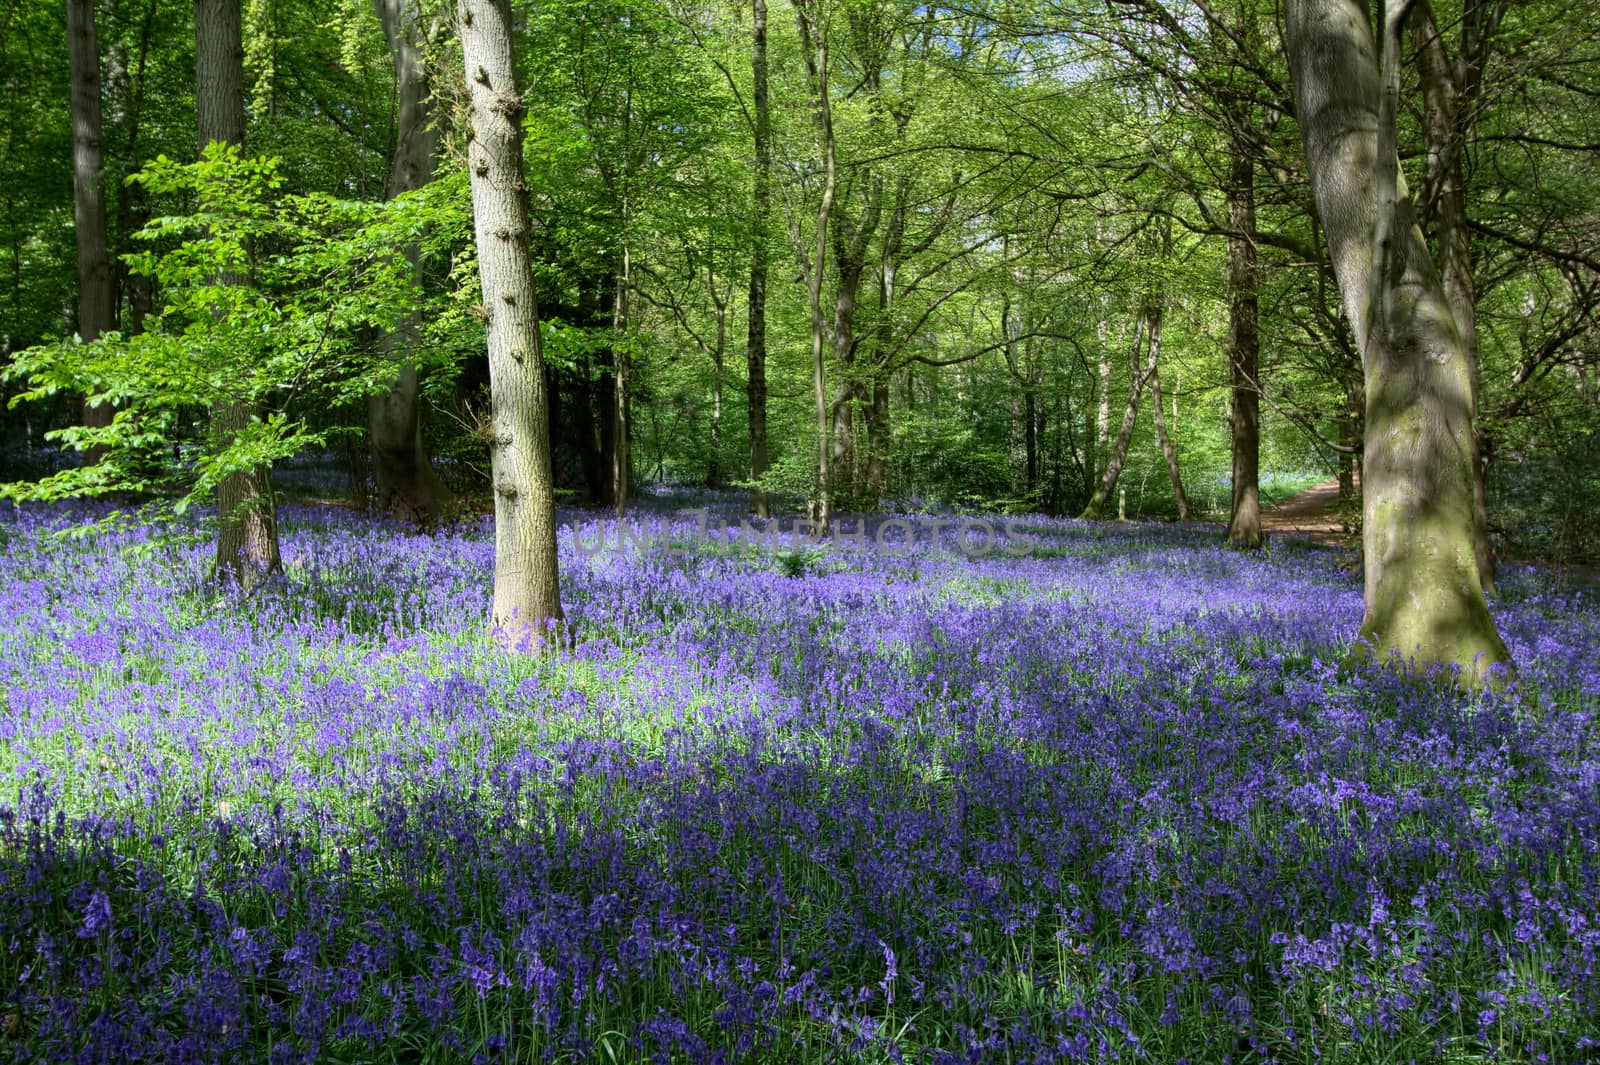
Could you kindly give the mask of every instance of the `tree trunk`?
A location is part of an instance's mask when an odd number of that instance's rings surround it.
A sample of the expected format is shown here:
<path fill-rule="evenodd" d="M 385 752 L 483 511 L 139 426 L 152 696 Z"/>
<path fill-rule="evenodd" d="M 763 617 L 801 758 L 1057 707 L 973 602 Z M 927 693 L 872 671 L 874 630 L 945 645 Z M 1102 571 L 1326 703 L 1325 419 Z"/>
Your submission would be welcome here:
<path fill-rule="evenodd" d="M 1130 383 L 1129 396 L 1118 433 L 1095 491 L 1079 516 L 1080 520 L 1097 520 L 1103 517 L 1105 509 L 1113 493 L 1127 454 L 1145 384 L 1153 372 L 1154 358 L 1148 358 L 1143 368 L 1138 365 L 1145 324 L 1143 313 L 1135 323 L 1133 346 L 1129 359 L 1130 371 Z M 1152 354 L 1156 345 L 1151 344 Z"/>
<path fill-rule="evenodd" d="M 609 489 L 602 468 L 602 456 L 596 441 L 596 423 L 594 415 L 595 391 L 586 368 L 580 367 L 568 375 L 572 385 L 570 401 L 572 433 L 576 443 L 582 476 L 591 502 L 604 503 L 609 497 Z"/>
<path fill-rule="evenodd" d="M 598 421 L 600 474 L 603 493 L 595 502 L 615 507 L 615 493 L 614 476 L 616 468 L 615 453 L 616 444 L 615 435 L 617 423 L 614 413 L 617 402 L 617 391 L 615 374 L 611 368 L 601 370 L 597 399 L 596 416 Z"/>
<path fill-rule="evenodd" d="M 77 331 L 86 343 L 115 328 L 116 298 L 109 251 L 103 173 L 102 121 L 100 61 L 93 0 L 68 0 L 67 11 L 73 167 L 74 211 L 78 280 Z M 94 428 L 110 425 L 114 411 L 109 404 L 86 404 L 84 411 L 84 423 Z"/>
<path fill-rule="evenodd" d="M 1254 166 L 1246 146 L 1235 139 L 1227 198 L 1232 233 L 1228 238 L 1228 264 L 1230 301 L 1229 344 L 1232 385 L 1231 439 L 1232 445 L 1232 493 L 1228 539 L 1232 546 L 1255 549 L 1263 544 L 1259 497 L 1259 340 L 1256 254 L 1251 235 L 1255 229 Z"/>
<path fill-rule="evenodd" d="M 621 263 L 616 275 L 613 302 L 613 405 L 611 413 L 613 424 L 611 481 L 615 514 L 619 519 L 625 515 L 626 501 L 632 486 L 632 472 L 630 448 L 631 429 L 629 421 L 629 356 L 627 338 L 629 323 L 628 301 L 631 283 L 631 262 L 628 248 L 625 243 L 621 253 Z"/>
<path fill-rule="evenodd" d="M 856 437 L 855 414 L 868 398 L 862 382 L 858 379 L 856 317 L 861 283 L 865 274 L 867 245 L 878 225 L 881 209 L 881 180 L 874 177 L 868 181 L 867 204 L 859 224 L 852 223 L 839 211 L 834 212 L 833 251 L 836 269 L 832 326 L 829 334 L 840 379 L 831 411 L 832 427 L 832 475 L 834 496 L 849 506 L 859 505 L 861 472 Z"/>
<path fill-rule="evenodd" d="M 897 282 L 903 258 L 908 180 L 903 177 L 898 182 L 893 207 L 879 251 L 878 270 L 878 302 L 870 355 L 866 363 L 869 378 L 858 387 L 866 424 L 866 454 L 863 466 L 858 502 L 864 512 L 877 512 L 888 492 L 888 460 L 893 438 L 889 414 L 894 342 L 894 312 L 898 293 Z M 872 227 L 876 228 L 881 210 L 881 183 L 874 188 L 876 207 L 870 220 Z"/>
<path fill-rule="evenodd" d="M 1182 481 L 1175 440 L 1168 434 L 1165 414 L 1163 410 L 1159 373 L 1159 360 L 1164 312 L 1161 306 L 1153 305 L 1150 310 L 1150 324 L 1151 364 L 1150 383 L 1155 425 L 1158 442 L 1166 463 L 1175 500 L 1178 520 L 1187 522 L 1191 517 L 1191 507 Z"/>
<path fill-rule="evenodd" d="M 712 354 L 714 370 L 710 435 L 710 452 L 706 480 L 707 488 L 717 488 L 721 480 L 721 468 L 720 463 L 722 440 L 723 387 L 726 347 L 726 299 L 713 293 L 715 308 L 715 340 Z M 715 281 L 714 274 L 709 279 L 714 289 Z"/>
<path fill-rule="evenodd" d="M 1179 395 L 1181 391 L 1181 380 L 1179 374 L 1175 372 L 1172 399 L 1171 424 L 1171 431 L 1175 439 L 1180 434 L 1179 422 Z"/>
<path fill-rule="evenodd" d="M 1020 495 L 1024 489 L 1024 475 L 1020 475 L 1015 463 L 1016 456 L 1022 449 L 1022 399 L 1019 389 L 1008 389 L 1007 402 L 1007 425 L 1006 446 L 1008 465 L 1010 469 L 1008 488 L 1013 497 Z"/>
<path fill-rule="evenodd" d="M 1052 411 L 1056 425 L 1056 433 L 1053 441 L 1051 485 L 1047 510 L 1051 515 L 1058 515 L 1064 511 L 1063 468 L 1063 429 L 1065 422 L 1061 409 L 1061 392 L 1057 390 L 1054 397 Z M 1048 415 L 1043 420 L 1046 430 L 1051 419 Z"/>
<path fill-rule="evenodd" d="M 1339 417 L 1339 443 L 1347 449 L 1339 454 L 1339 501 L 1347 506 L 1355 503 L 1359 487 L 1357 446 L 1360 442 L 1360 421 L 1363 397 L 1360 381 L 1350 380 L 1345 383 L 1345 402 Z M 1344 522 L 1346 532 L 1353 531 L 1354 521 Z"/>
<path fill-rule="evenodd" d="M 1024 427 L 1023 393 L 1027 391 L 1027 381 L 1020 364 L 1020 342 L 1018 338 L 1022 330 L 1021 313 L 1011 305 L 1009 292 L 1003 297 L 1001 321 L 1005 343 L 1003 348 L 1010 378 L 1018 387 L 1008 388 L 1008 411 L 1007 445 L 1008 457 L 1014 458 L 1017 450 L 1023 446 Z M 1031 474 L 1025 470 L 1023 484 L 1018 483 L 1014 464 L 1011 476 L 1011 489 L 1013 496 L 1026 491 L 1031 484 Z M 1003 245 L 1002 258 L 1009 256 L 1009 249 Z M 1024 465 L 1031 465 L 1031 457 Z"/>
<path fill-rule="evenodd" d="M 396 367 L 395 378 L 385 390 L 368 398 L 368 424 L 379 500 L 384 509 L 405 520 L 427 525 L 452 513 L 457 501 L 436 473 L 422 438 L 420 379 L 413 353 L 421 338 L 418 315 L 412 312 L 381 340 L 383 353 Z M 432 177 L 438 138 L 429 118 L 431 88 L 423 60 L 420 26 L 421 13 L 416 0 L 372 0 L 390 46 L 396 97 L 396 142 L 387 185 L 387 195 L 391 199 L 421 187 Z M 401 249 L 420 283 L 420 251 L 415 244 Z"/>
<path fill-rule="evenodd" d="M 130 170 L 143 164 L 143 155 L 139 149 L 143 100 L 146 88 L 153 24 L 157 6 L 156 0 L 147 0 L 140 23 L 136 62 L 130 75 L 125 62 L 118 62 L 115 48 L 110 53 L 110 82 L 120 103 L 118 116 L 123 124 L 127 159 Z M 124 263 L 112 261 L 115 298 L 124 337 L 143 333 L 145 319 L 153 312 L 154 293 L 152 280 L 147 276 L 132 273 Z M 116 228 L 120 244 L 147 225 L 149 214 L 147 195 L 142 184 L 120 190 Z M 126 315 L 120 315 L 121 300 L 126 297 Z"/>
<path fill-rule="evenodd" d="M 1484 446 L 1477 415 L 1479 387 L 1479 355 L 1476 334 L 1473 262 L 1466 206 L 1466 184 L 1463 160 L 1465 146 L 1471 136 L 1476 109 L 1472 106 L 1487 50 L 1487 39 L 1497 20 L 1488 14 L 1483 0 L 1468 0 L 1462 22 L 1462 33 L 1454 72 L 1445 54 L 1442 35 L 1429 17 L 1419 29 L 1417 55 L 1424 99 L 1423 130 L 1427 159 L 1425 184 L 1432 196 L 1434 237 L 1439 249 L 1442 290 L 1452 312 L 1470 370 L 1474 432 L 1477 444 L 1473 473 L 1473 505 L 1475 552 L 1481 584 L 1486 594 L 1493 594 L 1495 570 L 1489 535 L 1484 480 Z"/>
<path fill-rule="evenodd" d="M 861 501 L 863 509 L 870 512 L 878 511 L 887 492 L 887 461 L 891 440 L 889 413 L 890 394 L 888 370 L 880 370 L 872 383 L 870 404 L 866 409 L 868 450 L 864 481 L 864 496 Z"/>
<path fill-rule="evenodd" d="M 815 485 L 808 513 L 817 536 L 827 536 L 830 531 L 831 505 L 829 419 L 830 412 L 825 377 L 825 339 L 828 327 L 822 309 L 822 283 L 826 265 L 828 236 L 837 177 L 828 52 L 827 28 L 822 22 L 821 4 L 797 0 L 795 9 L 814 110 L 814 120 L 822 143 L 823 159 L 822 187 L 816 212 L 814 242 L 808 262 L 804 240 L 796 220 L 793 236 L 805 275 L 810 323 L 812 382 L 815 411 Z"/>
<path fill-rule="evenodd" d="M 242 15 L 240 0 L 195 0 L 197 130 L 201 151 L 213 143 L 243 145 L 245 131 L 243 73 Z M 217 572 L 247 586 L 281 568 L 275 505 L 268 467 L 262 466 L 225 476 L 217 488 L 219 526 L 217 548 Z M 225 440 L 240 433 L 258 419 L 261 411 L 248 397 L 219 401 L 212 413 L 213 430 Z M 244 284 L 247 278 L 224 276 L 222 283 Z"/>
<path fill-rule="evenodd" d="M 1399 177 L 1394 127 L 1399 85 L 1399 33 L 1409 2 L 1386 14 L 1384 70 L 1381 81 L 1365 5 L 1359 0 L 1287 0 L 1285 38 L 1310 177 L 1345 309 L 1362 355 L 1366 393 L 1362 495 L 1366 609 L 1357 653 L 1400 654 L 1420 664 L 1454 664 L 1468 683 L 1480 682 L 1489 666 L 1510 660 L 1496 630 L 1479 581 L 1474 532 L 1472 482 L 1477 447 L 1473 431 L 1471 369 L 1460 333 L 1412 214 L 1407 190 Z"/>
<path fill-rule="evenodd" d="M 554 498 L 544 374 L 529 242 L 528 193 L 523 166 L 523 99 L 516 82 L 510 0 L 459 0 L 458 16 L 469 100 L 468 161 L 490 371 L 491 411 L 491 473 L 495 496 L 495 560 L 492 627 L 511 648 L 532 650 L 546 646 L 561 620 Z"/>
<path fill-rule="evenodd" d="M 1085 467 L 1091 478 L 1106 454 L 1107 446 L 1110 442 L 1110 417 L 1111 365 L 1108 340 L 1109 330 L 1103 319 L 1098 326 L 1100 342 L 1096 382 L 1098 397 L 1093 432 L 1092 459 Z"/>
<path fill-rule="evenodd" d="M 752 482 L 750 510 L 760 518 L 770 517 L 767 495 L 758 483 L 768 470 L 766 407 L 766 289 L 768 270 L 767 231 L 770 217 L 771 131 L 768 94 L 767 13 L 765 0 L 752 0 L 752 53 L 755 168 L 753 198 L 753 242 L 748 301 L 747 361 L 748 383 L 747 397 L 750 477 Z"/>
<path fill-rule="evenodd" d="M 855 384 L 846 378 L 839 386 L 839 390 L 829 408 L 830 425 L 829 432 L 831 451 L 830 466 L 834 499 L 848 510 L 856 504 L 857 482 L 854 413 L 859 401 Z M 853 367 L 838 367 L 841 376 L 853 372 Z"/>
<path fill-rule="evenodd" d="M 597 361 L 591 366 L 579 366 L 575 376 L 575 386 L 583 398 L 580 409 L 575 416 L 575 424 L 582 440 L 584 468 L 591 502 L 601 506 L 613 505 L 612 475 L 615 420 L 612 416 L 615 392 L 615 381 L 610 369 Z M 616 292 L 614 278 L 602 274 L 579 282 L 579 320 L 591 329 L 611 328 L 613 316 L 609 306 Z"/>
<path fill-rule="evenodd" d="M 1034 388 L 1031 384 L 1024 388 L 1024 432 L 1026 492 L 1031 500 L 1037 486 L 1039 449 L 1038 447 L 1037 406 Z"/>
<path fill-rule="evenodd" d="M 369 468 L 369 460 L 365 449 L 360 446 L 360 442 L 354 434 L 344 434 L 342 443 L 346 461 L 348 485 L 353 504 L 359 510 L 365 511 L 370 503 L 368 488 Z"/>

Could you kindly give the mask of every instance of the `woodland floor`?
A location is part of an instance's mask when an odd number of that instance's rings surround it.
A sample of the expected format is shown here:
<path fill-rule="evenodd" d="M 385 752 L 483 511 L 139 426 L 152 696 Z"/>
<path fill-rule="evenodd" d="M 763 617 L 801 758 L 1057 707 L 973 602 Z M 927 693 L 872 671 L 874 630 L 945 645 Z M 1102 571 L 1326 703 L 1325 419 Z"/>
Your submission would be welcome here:
<path fill-rule="evenodd" d="M 541 657 L 501 654 L 482 633 L 495 545 L 486 519 L 427 535 L 335 507 L 285 506 L 283 580 L 244 599 L 206 581 L 214 534 L 202 516 L 155 528 L 128 520 L 65 536 L 91 509 L 13 510 L 0 523 L 0 1060 L 146 1062 L 749 1062 L 753 1065 L 1182 1060 L 1211 1063 L 1592 1061 L 1600 1025 L 1600 787 L 1600 598 L 1536 567 L 1509 565 L 1491 609 L 1520 667 L 1519 688 L 1469 697 L 1381 669 L 1338 668 L 1361 619 L 1360 585 L 1338 554 L 1283 533 L 1260 552 L 1228 551 L 1213 527 L 1021 518 L 1006 550 L 975 557 L 920 541 L 913 549 L 746 539 L 737 495 L 650 493 L 623 536 L 611 517 L 570 511 L 557 538 L 571 652 Z"/>

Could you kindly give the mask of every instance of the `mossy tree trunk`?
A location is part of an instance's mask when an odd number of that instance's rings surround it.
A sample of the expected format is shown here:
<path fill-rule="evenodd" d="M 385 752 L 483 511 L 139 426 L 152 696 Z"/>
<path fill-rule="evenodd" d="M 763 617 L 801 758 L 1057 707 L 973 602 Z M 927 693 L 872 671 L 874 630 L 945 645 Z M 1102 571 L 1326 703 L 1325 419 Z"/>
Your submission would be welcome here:
<path fill-rule="evenodd" d="M 1454 316 L 1471 371 L 1476 457 L 1473 473 L 1474 533 L 1480 580 L 1486 594 L 1493 594 L 1495 568 L 1489 533 L 1484 476 L 1484 438 L 1477 417 L 1479 385 L 1479 355 L 1476 335 L 1475 286 L 1470 232 L 1466 208 L 1466 172 L 1463 161 L 1479 107 L 1479 91 L 1491 41 L 1506 7 L 1503 3 L 1467 0 L 1462 14 L 1459 44 L 1453 63 L 1446 54 L 1443 35 L 1426 7 L 1419 14 L 1415 35 L 1424 107 L 1422 127 L 1426 149 L 1425 200 L 1432 204 L 1432 229 L 1439 252 L 1443 294 Z"/>
<path fill-rule="evenodd" d="M 1373 35 L 1362 0 L 1287 0 L 1285 38 L 1310 177 L 1345 309 L 1362 355 L 1366 393 L 1362 478 L 1366 608 L 1360 634 L 1362 646 L 1385 656 L 1395 652 L 1421 665 L 1458 665 L 1469 683 L 1480 681 L 1489 667 L 1510 659 L 1490 615 L 1479 578 L 1473 520 L 1474 433 L 1472 368 L 1452 311 L 1412 213 L 1408 190 L 1399 176 L 1394 133 L 1399 84 L 1399 36 L 1410 0 L 1384 13 L 1384 67 L 1380 74 Z"/>

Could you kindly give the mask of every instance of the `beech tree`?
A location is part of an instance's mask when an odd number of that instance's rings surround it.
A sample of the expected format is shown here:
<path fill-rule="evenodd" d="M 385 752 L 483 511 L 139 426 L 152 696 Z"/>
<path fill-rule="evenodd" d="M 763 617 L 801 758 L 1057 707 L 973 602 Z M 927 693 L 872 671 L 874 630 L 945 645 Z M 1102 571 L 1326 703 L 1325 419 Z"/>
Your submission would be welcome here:
<path fill-rule="evenodd" d="M 1134 321 L 1132 347 L 1129 357 L 1129 390 L 1120 425 L 1106 459 L 1106 463 L 1095 489 L 1079 517 L 1084 520 L 1095 520 L 1104 517 L 1126 460 L 1137 417 L 1138 408 L 1147 386 L 1156 373 L 1161 337 L 1159 304 L 1147 303 Z M 1144 346 L 1148 353 L 1141 365 L 1140 352 Z"/>
<path fill-rule="evenodd" d="M 1263 543 L 1259 496 L 1260 410 L 1259 378 L 1258 275 L 1253 235 L 1257 224 L 1254 191 L 1254 164 L 1235 134 L 1232 139 L 1232 162 L 1226 195 L 1231 232 L 1227 239 L 1229 307 L 1228 347 L 1232 390 L 1230 426 L 1232 438 L 1231 501 L 1228 536 L 1230 545 L 1258 549 Z"/>
<path fill-rule="evenodd" d="M 1454 664 L 1474 683 L 1511 657 L 1489 614 L 1479 575 L 1474 530 L 1473 481 L 1478 452 L 1472 419 L 1474 390 L 1469 353 L 1413 214 L 1408 189 L 1399 175 L 1395 131 L 1400 75 L 1399 35 L 1414 4 L 1403 0 L 1384 11 L 1382 74 L 1365 4 L 1357 0 L 1287 0 L 1285 36 L 1306 160 L 1343 304 L 1362 356 L 1366 388 L 1363 476 L 1364 615 L 1359 637 L 1378 654 L 1398 653 L 1422 664 Z"/>
<path fill-rule="evenodd" d="M 821 157 L 820 189 L 817 202 L 813 243 L 809 248 L 799 215 L 793 204 L 788 208 L 788 224 L 805 285 L 809 315 L 813 399 L 815 407 L 815 468 L 809 514 L 819 536 L 829 535 L 831 516 L 830 456 L 830 410 L 826 385 L 825 341 L 829 330 L 823 302 L 823 281 L 827 263 L 829 231 L 837 185 L 836 137 L 831 96 L 829 48 L 829 13 L 827 0 L 795 0 L 794 6 Z"/>
<path fill-rule="evenodd" d="M 772 159 L 768 75 L 766 0 L 752 0 L 752 26 L 751 30 L 753 129 L 755 164 L 752 206 L 753 239 L 748 294 L 747 346 L 747 406 L 750 479 L 752 483 L 749 509 L 760 518 L 770 517 L 767 493 L 760 483 L 768 468 L 766 356 L 767 325 L 766 318 L 768 267 L 767 229 L 770 223 Z"/>
<path fill-rule="evenodd" d="M 495 562 L 492 616 L 493 627 L 510 646 L 528 650 L 548 646 L 563 616 L 560 601 L 547 398 L 529 241 L 528 188 L 524 174 L 522 121 L 525 105 L 517 84 L 511 13 L 508 0 L 459 0 L 458 16 L 469 105 L 468 163 L 490 373 L 490 453 L 495 512 Z"/>
<path fill-rule="evenodd" d="M 1151 364 L 1150 383 L 1153 417 L 1158 443 L 1166 465 L 1173 493 L 1177 519 L 1188 522 L 1192 517 L 1192 508 L 1184 487 L 1175 439 L 1177 426 L 1175 421 L 1171 434 L 1168 430 L 1161 388 L 1158 360 L 1160 349 L 1164 312 L 1158 295 L 1148 313 L 1151 340 Z"/>
<path fill-rule="evenodd" d="M 368 398 L 369 433 L 380 505 L 402 518 L 426 524 L 445 516 L 455 507 L 455 498 L 436 473 L 422 438 L 420 376 L 413 351 L 419 340 L 419 316 L 413 311 L 383 337 L 383 347 L 396 366 L 390 386 Z M 425 31 L 418 0 L 372 0 L 390 47 L 395 86 L 395 142 L 386 189 L 390 199 L 419 188 L 430 179 L 436 162 L 438 135 L 431 112 L 431 85 L 422 55 Z M 420 276 L 420 253 L 415 243 L 401 250 Z"/>
<path fill-rule="evenodd" d="M 1442 290 L 1456 320 L 1471 371 L 1476 456 L 1473 474 L 1474 536 L 1480 580 L 1486 593 L 1494 591 L 1494 559 L 1490 544 L 1484 475 L 1483 440 L 1477 418 L 1481 387 L 1476 322 L 1476 290 L 1468 215 L 1465 158 L 1480 108 L 1483 76 L 1506 4 L 1489 0 L 1466 0 L 1463 6 L 1457 51 L 1450 57 L 1442 32 L 1426 4 L 1413 21 L 1424 106 L 1422 130 L 1427 159 L 1423 201 L 1432 205 L 1429 220 L 1439 250 Z"/>
<path fill-rule="evenodd" d="M 68 39 L 71 91 L 74 210 L 74 225 L 78 272 L 77 331 L 84 341 L 92 341 L 115 327 L 115 293 L 109 253 L 103 167 L 100 57 L 93 0 L 69 0 L 67 7 Z M 91 423 L 104 424 L 112 416 L 109 406 L 89 403 L 84 412 Z"/>
<path fill-rule="evenodd" d="M 236 146 L 244 144 L 245 124 L 243 76 L 244 51 L 241 0 L 194 0 L 197 131 L 201 153 L 212 143 Z M 281 568 L 275 503 L 268 466 L 261 465 L 225 475 L 217 487 L 218 516 L 217 569 L 241 584 L 249 584 Z M 230 438 L 248 431 L 261 417 L 260 407 L 246 399 L 225 399 L 216 404 L 212 413 L 213 433 Z M 244 283 L 244 276 L 230 274 L 218 279 L 220 284 Z"/>

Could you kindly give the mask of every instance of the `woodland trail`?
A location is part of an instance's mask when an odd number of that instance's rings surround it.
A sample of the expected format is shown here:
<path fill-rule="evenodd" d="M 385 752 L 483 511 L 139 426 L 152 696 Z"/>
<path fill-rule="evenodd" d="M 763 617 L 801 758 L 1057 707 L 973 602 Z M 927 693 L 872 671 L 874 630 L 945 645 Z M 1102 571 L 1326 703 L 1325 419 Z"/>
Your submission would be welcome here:
<path fill-rule="evenodd" d="M 1348 542 L 1339 514 L 1339 484 L 1336 477 L 1298 493 L 1263 511 L 1261 518 L 1263 531 L 1269 536 L 1287 536 L 1333 546 L 1346 546 Z"/>

